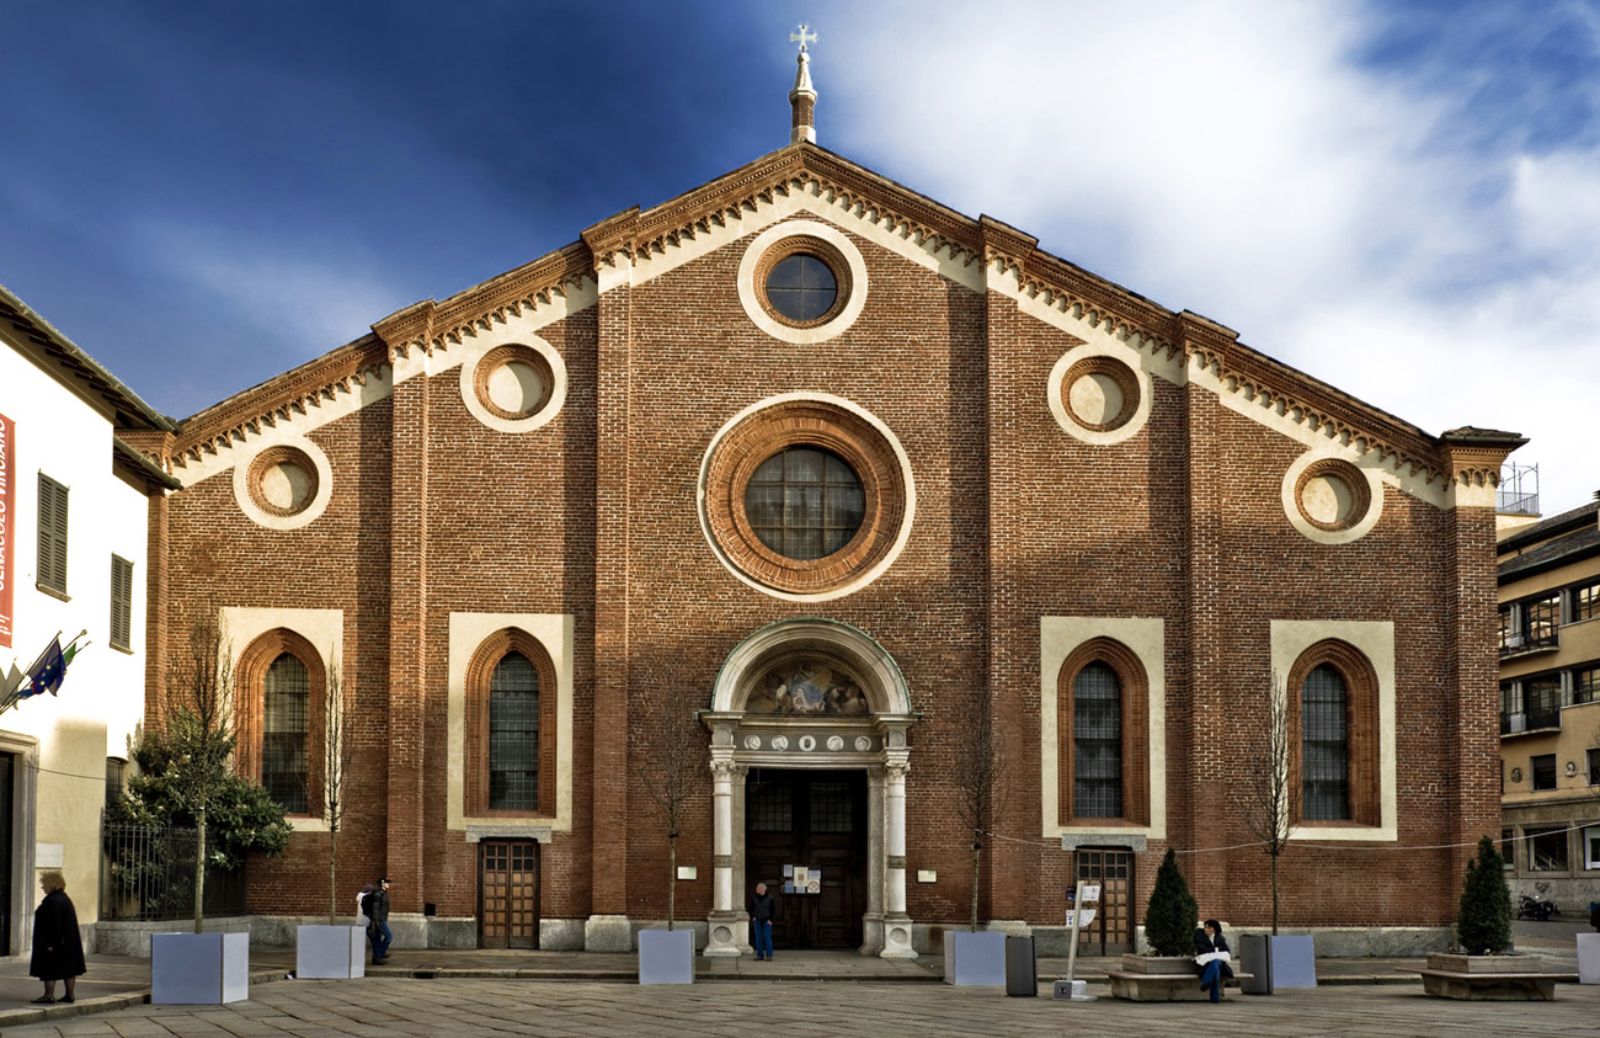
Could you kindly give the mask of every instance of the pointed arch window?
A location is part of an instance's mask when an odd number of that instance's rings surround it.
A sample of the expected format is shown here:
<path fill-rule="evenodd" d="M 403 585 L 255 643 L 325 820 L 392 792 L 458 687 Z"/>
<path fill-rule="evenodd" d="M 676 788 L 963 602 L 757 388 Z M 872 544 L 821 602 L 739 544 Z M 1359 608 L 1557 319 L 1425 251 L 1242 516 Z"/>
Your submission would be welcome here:
<path fill-rule="evenodd" d="M 521 629 L 507 628 L 487 638 L 473 655 L 466 673 L 466 714 L 467 730 L 464 788 L 467 814 L 475 816 L 543 817 L 556 815 L 555 782 L 557 681 L 552 658 L 540 642 Z"/>
<path fill-rule="evenodd" d="M 1122 643 L 1103 637 L 1087 641 L 1066 658 L 1058 679 L 1058 744 L 1059 808 L 1062 825 L 1149 825 L 1149 787 L 1148 680 L 1137 656 Z"/>

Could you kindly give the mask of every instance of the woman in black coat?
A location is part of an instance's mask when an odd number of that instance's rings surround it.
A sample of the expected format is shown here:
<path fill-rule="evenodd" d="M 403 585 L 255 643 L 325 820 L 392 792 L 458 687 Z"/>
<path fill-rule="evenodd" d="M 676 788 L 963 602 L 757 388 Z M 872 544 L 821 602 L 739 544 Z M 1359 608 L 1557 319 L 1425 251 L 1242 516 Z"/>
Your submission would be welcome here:
<path fill-rule="evenodd" d="M 56 980 L 64 981 L 65 994 L 61 1001 L 67 1003 L 75 1002 L 75 979 L 86 971 L 80 932 L 74 906 L 64 891 L 64 879 L 60 872 L 47 872 L 40 879 L 45 895 L 35 914 L 32 953 L 29 973 L 44 983 L 44 996 L 32 1001 L 37 1004 L 55 1003 L 54 992 Z"/>
<path fill-rule="evenodd" d="M 1197 962 L 1201 971 L 1201 988 L 1208 991 L 1211 1003 L 1220 1002 L 1224 981 L 1234 975 L 1229 964 L 1231 952 L 1223 934 L 1221 924 L 1213 919 L 1207 919 L 1195 933 L 1194 940 Z"/>

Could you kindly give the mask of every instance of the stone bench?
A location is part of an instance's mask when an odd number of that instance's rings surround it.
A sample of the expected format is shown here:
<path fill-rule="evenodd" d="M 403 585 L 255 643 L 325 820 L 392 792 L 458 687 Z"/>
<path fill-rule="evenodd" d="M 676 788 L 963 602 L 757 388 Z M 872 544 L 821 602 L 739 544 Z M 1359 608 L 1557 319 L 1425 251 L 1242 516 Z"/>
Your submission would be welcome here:
<path fill-rule="evenodd" d="M 1118 971 L 1107 971 L 1111 984 L 1111 991 L 1114 998 L 1138 1002 L 1206 1001 L 1210 998 L 1208 992 L 1200 987 L 1198 971 L 1186 974 L 1172 973 L 1145 973 Z M 1242 980 L 1253 979 L 1253 974 L 1237 972 L 1223 982 L 1225 987 L 1238 987 Z"/>
<path fill-rule="evenodd" d="M 1466 1000 L 1521 1001 L 1554 1001 L 1555 983 L 1576 983 L 1577 975 L 1545 972 L 1468 972 L 1428 968 L 1398 970 L 1421 975 L 1426 995 Z"/>

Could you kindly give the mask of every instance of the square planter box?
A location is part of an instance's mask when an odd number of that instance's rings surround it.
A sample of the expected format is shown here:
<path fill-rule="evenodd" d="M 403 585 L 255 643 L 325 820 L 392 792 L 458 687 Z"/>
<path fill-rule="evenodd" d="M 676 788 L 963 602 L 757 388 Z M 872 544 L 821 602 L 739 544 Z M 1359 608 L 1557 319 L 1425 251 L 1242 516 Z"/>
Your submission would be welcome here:
<path fill-rule="evenodd" d="M 638 932 L 639 970 L 639 984 L 691 984 L 694 980 L 694 931 L 690 929 L 645 929 Z"/>
<path fill-rule="evenodd" d="M 1119 970 L 1128 973 L 1169 976 L 1176 975 L 1194 977 L 1198 981 L 1199 972 L 1193 958 L 1189 956 L 1153 956 L 1123 955 L 1120 961 Z"/>
<path fill-rule="evenodd" d="M 1316 988 L 1317 984 L 1313 936 L 1308 935 L 1284 935 L 1268 937 L 1269 976 L 1272 989 Z"/>
<path fill-rule="evenodd" d="M 946 930 L 943 937 L 944 967 L 944 982 L 960 986 L 1004 986 L 1006 982 L 1006 954 L 1005 933 L 997 931 L 970 931 Z"/>
<path fill-rule="evenodd" d="M 1433 953 L 1426 958 L 1428 969 L 1477 974 L 1513 974 L 1540 973 L 1545 971 L 1545 963 L 1541 957 L 1524 955 L 1503 955 L 1473 956 L 1449 953 Z"/>
<path fill-rule="evenodd" d="M 357 925 L 310 925 L 299 925 L 297 932 L 296 979 L 351 979 L 364 977 L 366 954 L 366 933 L 364 927 Z"/>
<path fill-rule="evenodd" d="M 249 994 L 249 934 L 245 932 L 226 933 L 160 933 L 151 935 L 151 1003 L 216 1005 L 245 1000 Z"/>

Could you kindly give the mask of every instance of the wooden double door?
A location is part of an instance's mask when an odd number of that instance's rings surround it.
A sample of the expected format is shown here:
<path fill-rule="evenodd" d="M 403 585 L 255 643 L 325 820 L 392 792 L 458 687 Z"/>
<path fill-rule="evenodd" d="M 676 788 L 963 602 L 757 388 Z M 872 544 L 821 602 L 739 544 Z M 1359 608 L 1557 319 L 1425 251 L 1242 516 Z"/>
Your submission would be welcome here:
<path fill-rule="evenodd" d="M 1128 850 L 1081 848 L 1075 851 L 1075 871 L 1077 880 L 1101 884 L 1101 893 L 1095 919 L 1089 926 L 1079 930 L 1079 954 L 1102 956 L 1134 952 L 1134 925 L 1132 898 L 1134 889 L 1134 854 Z"/>
<path fill-rule="evenodd" d="M 752 895 L 756 882 L 765 882 L 776 903 L 773 938 L 776 948 L 848 948 L 860 946 L 866 905 L 867 791 L 865 772 L 753 769 L 749 772 L 745 794 L 746 901 Z M 785 882 L 793 882 L 784 867 L 802 867 L 820 874 L 816 893 L 785 892 Z"/>
<path fill-rule="evenodd" d="M 485 948 L 515 948 L 536 949 L 539 945 L 540 859 L 538 843 L 534 841 L 512 840 L 485 840 L 479 843 L 479 946 Z"/>

